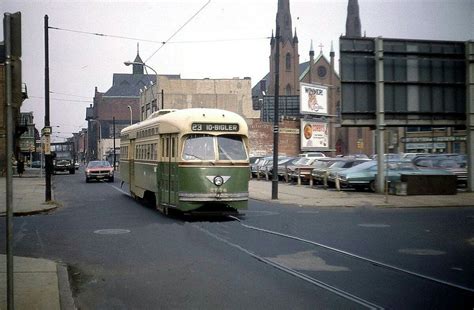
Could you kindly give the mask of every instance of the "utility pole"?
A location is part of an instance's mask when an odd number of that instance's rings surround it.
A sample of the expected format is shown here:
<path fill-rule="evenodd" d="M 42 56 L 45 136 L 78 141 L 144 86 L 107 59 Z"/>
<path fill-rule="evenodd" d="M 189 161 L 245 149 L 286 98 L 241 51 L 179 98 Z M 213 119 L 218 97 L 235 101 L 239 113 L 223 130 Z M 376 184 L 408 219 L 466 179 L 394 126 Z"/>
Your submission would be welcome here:
<path fill-rule="evenodd" d="M 7 163 L 6 198 L 7 220 L 6 218 L 7 250 L 7 306 L 8 310 L 14 309 L 14 293 L 13 270 L 13 177 L 13 167 L 12 163 L 13 149 L 13 136 L 14 128 L 13 123 L 12 100 L 12 69 L 11 40 L 11 14 L 5 12 L 4 17 L 5 58 L 6 84 L 5 94 L 6 98 L 6 119 L 7 125 L 6 134 L 7 146 L 6 159 Z"/>
<path fill-rule="evenodd" d="M 113 168 L 115 172 L 116 166 L 116 152 L 115 147 L 116 149 L 115 140 L 116 135 L 115 130 L 115 117 L 113 117 Z"/>
<path fill-rule="evenodd" d="M 280 49 L 279 51 L 280 43 L 280 28 L 277 24 L 276 31 L 276 42 L 275 46 L 276 50 L 275 57 L 275 79 L 274 108 L 273 143 L 274 146 L 273 151 L 273 164 L 272 187 L 272 199 L 278 199 L 278 151 L 279 129 L 279 76 L 280 54 Z"/>
<path fill-rule="evenodd" d="M 165 90 L 161 89 L 161 108 L 163 111 L 164 107 L 164 91 Z"/>
<path fill-rule="evenodd" d="M 45 57 L 45 108 L 44 125 L 44 129 L 43 133 L 45 137 L 45 171 L 46 179 L 45 177 L 46 184 L 45 197 L 45 201 L 47 202 L 51 201 L 51 181 L 52 163 L 52 159 L 50 147 L 50 136 L 51 132 L 50 121 L 50 107 L 49 74 L 49 36 L 48 15 L 44 15 L 44 23 Z"/>

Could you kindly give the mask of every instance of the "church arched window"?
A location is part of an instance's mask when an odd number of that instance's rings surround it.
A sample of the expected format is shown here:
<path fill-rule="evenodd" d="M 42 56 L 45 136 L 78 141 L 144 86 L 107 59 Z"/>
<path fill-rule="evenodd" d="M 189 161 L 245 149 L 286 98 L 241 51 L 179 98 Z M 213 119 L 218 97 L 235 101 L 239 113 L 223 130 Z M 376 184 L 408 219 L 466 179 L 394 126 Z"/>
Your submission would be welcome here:
<path fill-rule="evenodd" d="M 286 70 L 291 70 L 291 55 L 292 54 L 288 53 L 286 55 Z"/>
<path fill-rule="evenodd" d="M 285 89 L 285 95 L 291 95 L 291 90 L 292 92 L 291 86 L 292 85 L 288 84 Z"/>

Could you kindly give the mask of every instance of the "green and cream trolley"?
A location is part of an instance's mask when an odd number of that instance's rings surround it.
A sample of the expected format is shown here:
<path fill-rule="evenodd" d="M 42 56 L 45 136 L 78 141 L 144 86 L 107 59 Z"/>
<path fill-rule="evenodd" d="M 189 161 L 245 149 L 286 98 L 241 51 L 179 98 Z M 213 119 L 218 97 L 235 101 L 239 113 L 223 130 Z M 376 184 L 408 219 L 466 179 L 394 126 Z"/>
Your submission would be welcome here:
<path fill-rule="evenodd" d="M 153 203 L 157 208 L 166 214 L 170 208 L 186 212 L 198 211 L 215 212 L 223 212 L 247 209 L 249 172 L 248 151 L 248 128 L 244 119 L 236 113 L 217 109 L 185 109 L 183 110 L 164 110 L 153 113 L 148 119 L 121 130 L 121 146 L 120 173 L 123 181 L 129 184 L 129 189 L 133 198 L 141 198 Z"/>

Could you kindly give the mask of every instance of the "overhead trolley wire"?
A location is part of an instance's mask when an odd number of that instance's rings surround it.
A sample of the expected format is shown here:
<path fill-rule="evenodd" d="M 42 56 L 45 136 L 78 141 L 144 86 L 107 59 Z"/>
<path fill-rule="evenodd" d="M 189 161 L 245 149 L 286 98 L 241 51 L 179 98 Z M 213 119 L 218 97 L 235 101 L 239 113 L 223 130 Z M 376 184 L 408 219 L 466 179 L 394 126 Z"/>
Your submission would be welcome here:
<path fill-rule="evenodd" d="M 193 15 L 181 26 L 165 41 L 162 44 L 162 45 L 145 60 L 144 63 L 148 62 L 161 48 L 167 43 L 177 34 L 193 19 L 211 2 L 211 0 L 207 0 L 209 1 L 206 3 Z"/>

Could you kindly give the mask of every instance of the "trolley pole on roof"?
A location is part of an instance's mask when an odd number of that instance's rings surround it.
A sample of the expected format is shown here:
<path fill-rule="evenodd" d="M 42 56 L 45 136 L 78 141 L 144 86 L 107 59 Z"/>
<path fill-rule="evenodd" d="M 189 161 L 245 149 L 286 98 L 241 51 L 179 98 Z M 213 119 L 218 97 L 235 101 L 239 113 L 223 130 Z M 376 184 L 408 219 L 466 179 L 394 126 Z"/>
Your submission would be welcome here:
<path fill-rule="evenodd" d="M 275 74 L 274 107 L 273 138 L 274 149 L 273 150 L 273 162 L 272 185 L 272 195 L 271 199 L 278 199 L 278 151 L 279 129 L 279 78 L 280 52 L 279 48 L 280 42 L 280 29 L 277 24 L 276 31 L 276 40 L 275 67 Z"/>

